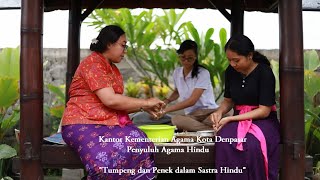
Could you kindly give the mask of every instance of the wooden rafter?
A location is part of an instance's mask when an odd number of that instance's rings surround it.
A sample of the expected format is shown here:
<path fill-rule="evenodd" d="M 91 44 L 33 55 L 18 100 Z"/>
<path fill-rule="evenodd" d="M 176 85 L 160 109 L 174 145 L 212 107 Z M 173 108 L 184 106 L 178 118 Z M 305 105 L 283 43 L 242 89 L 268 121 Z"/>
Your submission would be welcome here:
<path fill-rule="evenodd" d="M 205 9 L 216 9 L 215 7 L 230 9 L 232 8 L 232 0 L 223 0 L 225 1 L 217 0 L 173 0 L 175 1 L 169 0 L 118 0 L 116 1 L 104 1 L 98 6 L 101 8 L 110 8 L 114 9 L 123 8 L 128 8 L 132 9 L 137 8 L 161 8 L 165 9 L 174 8 L 184 9 L 188 8 Z M 274 12 L 278 9 L 273 7 L 274 3 L 277 5 L 278 0 L 245 0 L 245 11 L 255 11 L 270 12 Z M 44 0 L 45 4 L 45 11 L 62 10 L 66 10 L 69 8 L 68 3 L 71 0 Z M 86 9 L 90 7 L 93 7 L 96 1 L 86 0 L 82 0 L 82 9 Z M 212 6 L 212 2 L 214 5 L 216 6 Z"/>

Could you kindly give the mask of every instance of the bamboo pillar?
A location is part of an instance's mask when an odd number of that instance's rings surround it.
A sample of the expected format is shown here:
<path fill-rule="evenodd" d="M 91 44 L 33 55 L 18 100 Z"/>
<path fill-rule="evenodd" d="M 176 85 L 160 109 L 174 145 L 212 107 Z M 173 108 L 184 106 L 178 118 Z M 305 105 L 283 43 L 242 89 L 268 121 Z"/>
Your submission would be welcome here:
<path fill-rule="evenodd" d="M 43 132 L 43 79 L 42 46 L 43 18 L 43 0 L 36 0 L 32 1 L 28 0 L 21 0 L 21 39 L 20 72 L 20 109 L 21 113 L 20 118 L 20 172 L 21 179 L 31 180 L 30 179 L 39 180 L 43 179 L 43 175 L 41 161 L 41 148 Z"/>
<path fill-rule="evenodd" d="M 235 35 L 236 34 L 243 34 L 244 30 L 243 26 L 244 22 L 244 15 L 243 0 L 232 0 L 231 18 L 231 36 Z"/>
<path fill-rule="evenodd" d="M 280 37 L 280 61 L 279 59 L 280 66 L 279 70 L 280 76 L 280 110 L 281 138 L 283 145 L 283 150 L 282 155 L 283 159 L 280 177 L 283 180 L 304 179 L 304 163 L 305 155 L 304 132 L 304 81 L 303 48 L 302 12 L 302 1 L 280 0 L 279 3 L 279 15 Z"/>
<path fill-rule="evenodd" d="M 68 93 L 72 79 L 73 76 L 80 62 L 80 37 L 81 17 L 81 1 L 77 0 L 71 0 L 70 3 L 69 18 L 69 22 L 68 43 L 68 56 L 67 63 L 66 84 L 66 102 L 68 101 L 69 97 Z"/>

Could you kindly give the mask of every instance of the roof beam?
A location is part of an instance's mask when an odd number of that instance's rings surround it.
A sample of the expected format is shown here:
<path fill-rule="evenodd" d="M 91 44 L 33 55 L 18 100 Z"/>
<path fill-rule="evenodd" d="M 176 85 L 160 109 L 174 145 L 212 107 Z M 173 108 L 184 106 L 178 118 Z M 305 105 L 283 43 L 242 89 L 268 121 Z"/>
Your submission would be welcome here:
<path fill-rule="evenodd" d="M 212 4 L 221 9 L 231 9 L 232 7 L 232 0 L 226 0 L 222 1 L 218 0 L 196 0 L 198 1 L 190 0 L 174 0 L 176 1 L 168 0 L 118 0 L 116 1 L 103 1 L 99 6 L 99 8 L 108 8 L 112 9 L 125 8 L 133 9 L 138 8 L 145 8 L 150 9 L 154 8 L 171 9 L 175 8 L 178 9 L 185 9 L 189 8 L 202 9 L 216 9 Z M 247 11 L 255 11 L 270 12 L 270 6 L 274 4 L 278 0 L 246 0 L 244 10 Z M 45 4 L 45 11 L 62 10 L 66 10 L 69 8 L 68 3 L 71 0 L 44 0 Z M 97 1 L 85 0 L 81 0 L 82 5 L 81 9 L 86 9 L 92 6 Z M 221 11 L 225 13 L 224 10 Z"/>
<path fill-rule="evenodd" d="M 103 0 L 94 0 L 92 4 L 90 4 L 90 5 L 86 10 L 86 11 L 82 13 L 81 18 L 81 22 L 83 22 L 85 18 L 87 18 L 94 10 L 99 8 L 99 6 L 105 1 Z"/>
<path fill-rule="evenodd" d="M 231 14 L 226 11 L 226 9 L 219 7 L 215 6 L 214 3 L 210 0 L 208 0 L 215 9 L 219 10 L 220 13 L 230 22 L 231 22 Z"/>

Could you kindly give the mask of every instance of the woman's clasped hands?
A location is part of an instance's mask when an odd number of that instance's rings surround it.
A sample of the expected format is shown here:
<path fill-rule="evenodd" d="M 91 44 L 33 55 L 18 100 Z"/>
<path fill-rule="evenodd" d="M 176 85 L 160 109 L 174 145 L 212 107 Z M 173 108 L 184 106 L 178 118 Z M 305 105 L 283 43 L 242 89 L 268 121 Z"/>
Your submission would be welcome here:
<path fill-rule="evenodd" d="M 217 132 L 225 125 L 229 122 L 231 121 L 230 116 L 224 117 L 222 117 L 222 113 L 218 111 L 215 112 L 210 115 L 210 118 L 213 123 L 213 128 L 215 132 Z"/>
<path fill-rule="evenodd" d="M 142 109 L 151 115 L 152 119 L 157 120 L 164 116 L 166 113 L 165 111 L 166 103 L 156 98 L 150 98 L 148 99 L 150 106 L 152 103 L 152 106 L 144 108 Z"/>
<path fill-rule="evenodd" d="M 162 101 L 156 98 L 150 98 L 146 100 L 148 101 L 147 102 L 148 106 L 144 107 L 142 107 L 142 110 L 147 112 L 148 113 L 153 117 L 156 119 L 158 119 L 160 111 L 161 112 L 162 112 L 166 105 L 167 104 Z"/>

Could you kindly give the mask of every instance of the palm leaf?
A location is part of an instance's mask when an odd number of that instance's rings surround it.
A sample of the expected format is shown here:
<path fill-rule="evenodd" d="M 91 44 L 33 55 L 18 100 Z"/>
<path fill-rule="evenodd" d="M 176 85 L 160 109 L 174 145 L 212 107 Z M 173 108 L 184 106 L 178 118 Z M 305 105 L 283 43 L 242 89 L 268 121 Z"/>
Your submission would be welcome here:
<path fill-rule="evenodd" d="M 20 55 L 20 51 L 19 47 L 15 48 L 4 48 L 0 53 L 0 76 L 4 76 L 17 79 L 20 79 L 19 69 Z"/>
<path fill-rule="evenodd" d="M 6 159 L 11 158 L 17 155 L 17 153 L 15 149 L 8 145 L 4 144 L 0 144 L 0 159 Z"/>
<path fill-rule="evenodd" d="M 18 99 L 19 97 L 19 93 L 18 80 L 13 78 L 5 77 L 0 77 L 0 108 L 7 108 L 14 104 Z"/>

